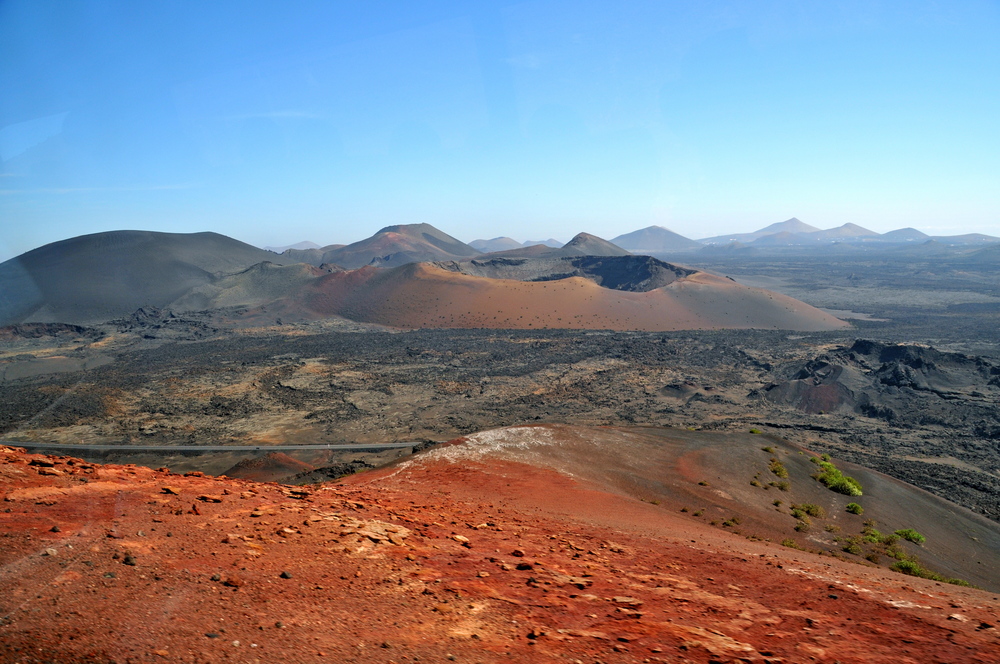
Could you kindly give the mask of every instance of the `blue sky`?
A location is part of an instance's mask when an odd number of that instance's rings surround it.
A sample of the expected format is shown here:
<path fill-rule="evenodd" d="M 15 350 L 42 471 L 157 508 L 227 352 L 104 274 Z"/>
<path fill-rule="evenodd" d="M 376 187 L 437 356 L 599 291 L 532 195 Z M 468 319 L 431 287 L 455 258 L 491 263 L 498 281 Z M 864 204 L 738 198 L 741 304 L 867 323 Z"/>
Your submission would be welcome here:
<path fill-rule="evenodd" d="M 568 238 L 582 230 L 608 238 L 655 223 L 694 238 L 750 230 L 794 216 L 823 229 L 851 222 L 882 232 L 911 225 L 931 234 L 1000 233 L 1000 6 L 994 2 L 470 2 L 76 2 L 1 0 L 0 22 L 0 260 L 72 235 L 125 228 L 189 232 L 211 229 L 257 245 L 352 242 L 390 224 L 428 222 L 465 241 L 507 234 L 518 239 Z"/>

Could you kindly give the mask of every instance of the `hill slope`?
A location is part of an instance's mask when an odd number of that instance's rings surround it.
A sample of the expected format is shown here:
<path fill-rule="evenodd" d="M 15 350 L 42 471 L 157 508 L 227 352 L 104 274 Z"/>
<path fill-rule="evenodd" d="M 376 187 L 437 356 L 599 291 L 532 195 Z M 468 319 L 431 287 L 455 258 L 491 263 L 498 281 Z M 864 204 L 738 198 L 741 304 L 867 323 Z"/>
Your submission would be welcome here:
<path fill-rule="evenodd" d="M 761 488 L 748 508 L 712 474 L 710 486 L 698 486 L 699 474 L 723 454 L 727 475 L 745 453 L 759 466 L 768 462 L 755 437 L 732 438 L 560 427 L 520 427 L 478 434 L 397 465 L 308 489 L 229 479 L 184 477 L 140 467 L 102 466 L 0 448 L 0 467 L 6 510 L 0 517 L 0 565 L 11 573 L 0 576 L 0 659 L 7 661 L 169 661 L 197 651 L 197 661 L 443 661 L 476 662 L 546 661 L 675 662 L 993 662 L 999 649 L 1000 604 L 992 593 L 946 585 L 791 549 L 755 538 L 757 513 L 791 524 L 791 517 L 761 507 L 775 494 L 801 501 L 798 495 Z M 951 528 L 957 538 L 983 532 L 976 521 L 957 514 Z M 673 499 L 681 495 L 692 510 L 682 514 Z M 725 527 L 721 522 L 742 515 L 746 521 Z M 585 476 L 567 475 L 566 466 L 587 471 Z M 912 492 L 881 497 L 911 501 Z M 740 452 L 728 455 L 726 441 Z"/>
<path fill-rule="evenodd" d="M 581 232 L 563 246 L 553 247 L 548 244 L 526 244 L 522 247 L 503 251 L 496 251 L 483 255 L 484 258 L 498 257 L 503 258 L 553 258 L 583 256 L 623 256 L 630 255 L 630 252 L 606 240 L 588 233 Z"/>
<path fill-rule="evenodd" d="M 101 321 L 130 313 L 141 307 L 163 307 L 193 288 L 210 283 L 219 276 L 243 270 L 261 261 L 292 262 L 287 259 L 217 233 L 174 234 L 145 231 L 116 231 L 76 237 L 40 247 L 0 264 L 0 325 L 29 321 L 80 323 Z"/>
<path fill-rule="evenodd" d="M 303 291 L 276 304 L 271 311 L 285 311 L 289 317 L 338 315 L 358 321 L 410 328 L 540 328 L 666 330 L 697 329 L 739 329 L 752 328 L 804 330 L 840 329 L 848 324 L 799 301 L 761 289 L 748 288 L 721 277 L 693 271 L 661 288 L 641 293 L 610 289 L 582 276 L 536 282 L 495 279 L 465 274 L 422 262 L 388 270 L 368 268 L 324 276 L 309 284 Z"/>
<path fill-rule="evenodd" d="M 703 247 L 702 243 L 690 239 L 661 226 L 654 225 L 649 227 L 615 237 L 610 242 L 633 253 L 657 253 L 694 250 Z"/>
<path fill-rule="evenodd" d="M 322 256 L 322 263 L 331 263 L 350 269 L 362 267 L 371 264 L 383 267 L 393 267 L 414 262 L 440 260 L 453 260 L 471 257 L 480 254 L 478 250 L 442 232 L 429 224 L 396 225 L 383 228 L 370 238 L 326 252 Z"/>
<path fill-rule="evenodd" d="M 787 233 L 794 234 L 818 232 L 822 230 L 805 223 L 794 217 L 785 221 L 775 223 L 753 232 L 747 233 L 738 233 L 705 238 L 699 241 L 704 244 L 728 244 L 733 242 L 750 243 L 762 237 L 779 233 Z"/>

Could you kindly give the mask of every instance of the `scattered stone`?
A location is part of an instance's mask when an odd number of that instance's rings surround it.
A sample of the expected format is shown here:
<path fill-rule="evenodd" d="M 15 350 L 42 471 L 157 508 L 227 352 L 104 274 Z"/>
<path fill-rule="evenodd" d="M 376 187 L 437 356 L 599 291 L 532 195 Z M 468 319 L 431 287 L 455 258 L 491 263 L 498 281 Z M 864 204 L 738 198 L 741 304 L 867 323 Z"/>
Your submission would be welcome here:
<path fill-rule="evenodd" d="M 540 638 L 548 633 L 547 629 L 541 626 L 535 626 L 527 633 L 527 638 L 532 640 Z"/>
<path fill-rule="evenodd" d="M 489 572 L 484 571 L 480 571 L 477 576 L 480 578 L 486 578 L 490 576 Z"/>
<path fill-rule="evenodd" d="M 961 614 L 956 613 L 948 615 L 948 620 L 963 622 L 967 622 L 968 618 Z"/>
<path fill-rule="evenodd" d="M 129 566 L 136 566 L 136 561 L 133 555 L 129 554 L 130 555 L 126 555 L 122 563 Z"/>
<path fill-rule="evenodd" d="M 55 525 L 51 527 L 50 532 L 56 533 L 61 532 L 61 528 L 57 525 Z"/>
<path fill-rule="evenodd" d="M 235 574 L 228 574 L 222 581 L 222 585 L 233 588 L 239 588 L 246 584 L 242 578 Z"/>
<path fill-rule="evenodd" d="M 55 463 L 46 459 L 34 459 L 29 462 L 28 466 L 46 467 L 50 468 L 55 466 Z"/>
<path fill-rule="evenodd" d="M 515 557 L 523 557 L 525 556 L 525 552 L 523 550 L 519 549 L 514 549 L 516 550 L 512 551 L 511 555 Z"/>
<path fill-rule="evenodd" d="M 202 494 L 197 497 L 197 501 L 198 500 L 205 502 L 218 503 L 222 503 L 223 499 L 221 495 Z"/>
<path fill-rule="evenodd" d="M 533 565 L 528 562 L 521 562 L 516 565 L 516 569 L 524 571 L 525 570 L 533 570 Z"/>
<path fill-rule="evenodd" d="M 181 491 L 179 488 L 171 486 L 164 486 L 160 489 L 162 493 L 170 495 L 179 495 Z"/>
<path fill-rule="evenodd" d="M 286 571 L 282 571 L 279 576 L 283 579 L 289 579 L 293 578 L 293 576 L 290 572 Z"/>
<path fill-rule="evenodd" d="M 40 467 L 37 471 L 39 475 L 52 476 L 60 476 L 64 474 L 62 472 L 53 468 L 44 467 Z"/>
<path fill-rule="evenodd" d="M 636 607 L 641 606 L 644 602 L 640 600 L 633 597 L 625 596 L 617 596 L 612 598 L 612 602 L 619 605 L 624 606 Z"/>
<path fill-rule="evenodd" d="M 58 553 L 56 549 L 52 548 L 46 548 L 43 552 L 42 556 L 47 556 L 54 557 L 58 555 Z"/>

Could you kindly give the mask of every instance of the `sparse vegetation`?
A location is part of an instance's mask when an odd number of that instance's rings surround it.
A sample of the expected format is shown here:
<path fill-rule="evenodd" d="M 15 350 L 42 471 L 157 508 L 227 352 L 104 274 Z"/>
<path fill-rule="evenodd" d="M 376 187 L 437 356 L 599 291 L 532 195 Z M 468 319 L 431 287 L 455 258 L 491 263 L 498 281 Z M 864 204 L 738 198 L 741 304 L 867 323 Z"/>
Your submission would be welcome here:
<path fill-rule="evenodd" d="M 788 478 L 789 476 L 788 472 L 784 465 L 776 458 L 772 457 L 770 460 L 769 470 L 779 478 Z"/>
<path fill-rule="evenodd" d="M 805 550 L 799 544 L 790 538 L 785 538 L 787 539 L 782 540 L 781 544 L 786 547 L 799 550 Z"/>
<path fill-rule="evenodd" d="M 763 433 L 760 429 L 754 428 L 749 429 L 749 433 L 753 434 L 758 435 Z"/>
<path fill-rule="evenodd" d="M 918 532 L 912 529 L 902 529 L 894 531 L 894 534 L 908 541 L 918 544 L 922 544 L 927 540 L 924 536 Z"/>
<path fill-rule="evenodd" d="M 806 512 L 794 505 L 790 508 L 790 513 L 794 518 L 808 521 L 809 517 Z"/>
<path fill-rule="evenodd" d="M 829 489 L 845 495 L 856 496 L 863 496 L 861 484 L 853 478 L 846 476 L 830 462 L 821 460 L 819 457 L 812 457 L 811 460 L 818 465 L 820 470 L 812 476 Z"/>
<path fill-rule="evenodd" d="M 810 527 L 810 523 L 805 521 L 801 520 L 795 524 L 795 530 L 799 532 L 803 532 L 808 531 Z"/>
<path fill-rule="evenodd" d="M 790 483 L 787 481 L 779 481 L 775 482 L 773 481 L 769 483 L 770 486 L 775 487 L 782 491 L 789 491 L 790 487 Z"/>
<path fill-rule="evenodd" d="M 836 533 L 841 531 L 841 527 L 834 524 L 828 524 L 824 526 L 825 532 Z"/>
<path fill-rule="evenodd" d="M 688 507 L 685 506 L 680 509 L 680 512 L 686 513 L 689 511 Z"/>
<path fill-rule="evenodd" d="M 846 511 L 853 514 L 860 515 L 864 513 L 864 508 L 859 504 L 855 502 L 851 502 L 846 505 Z"/>
<path fill-rule="evenodd" d="M 965 587 L 972 586 L 967 581 L 960 579 L 944 577 L 923 567 L 914 559 L 907 559 L 898 561 L 891 566 L 892 570 L 905 574 Z"/>
<path fill-rule="evenodd" d="M 798 509 L 812 517 L 819 518 L 826 518 L 826 512 L 824 508 L 818 505 L 807 503 L 794 505 L 791 507 Z"/>
<path fill-rule="evenodd" d="M 775 499 L 772 504 L 777 507 L 780 507 L 783 503 L 783 501 L 779 499 Z"/>
<path fill-rule="evenodd" d="M 697 517 L 702 515 L 704 511 L 705 510 L 698 510 L 694 512 L 693 511 L 693 516 L 695 516 Z"/>
<path fill-rule="evenodd" d="M 702 480 L 697 483 L 701 486 L 709 486 L 709 484 L 706 480 Z"/>
<path fill-rule="evenodd" d="M 770 454 L 775 454 L 775 449 L 771 446 L 766 446 L 760 449 L 763 449 L 761 450 L 767 452 Z"/>
<path fill-rule="evenodd" d="M 750 482 L 750 485 L 756 487 L 761 487 L 763 486 L 760 481 L 756 478 L 752 478 Z"/>

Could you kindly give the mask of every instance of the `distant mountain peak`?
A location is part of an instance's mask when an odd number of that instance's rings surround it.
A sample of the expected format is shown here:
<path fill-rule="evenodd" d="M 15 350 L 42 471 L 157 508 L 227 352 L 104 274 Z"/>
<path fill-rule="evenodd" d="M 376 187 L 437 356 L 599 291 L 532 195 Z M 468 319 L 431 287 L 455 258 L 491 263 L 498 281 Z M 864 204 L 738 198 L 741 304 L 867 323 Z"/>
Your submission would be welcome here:
<path fill-rule="evenodd" d="M 654 225 L 618 236 L 611 240 L 612 243 L 631 252 L 642 253 L 659 253 L 694 250 L 703 246 L 702 244 L 690 239 L 659 225 Z"/>
<path fill-rule="evenodd" d="M 565 245 L 561 248 L 567 252 L 577 253 L 581 255 L 606 256 L 616 256 L 629 255 L 630 252 L 612 243 L 597 236 L 584 232 L 580 232 Z"/>

